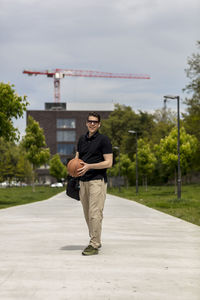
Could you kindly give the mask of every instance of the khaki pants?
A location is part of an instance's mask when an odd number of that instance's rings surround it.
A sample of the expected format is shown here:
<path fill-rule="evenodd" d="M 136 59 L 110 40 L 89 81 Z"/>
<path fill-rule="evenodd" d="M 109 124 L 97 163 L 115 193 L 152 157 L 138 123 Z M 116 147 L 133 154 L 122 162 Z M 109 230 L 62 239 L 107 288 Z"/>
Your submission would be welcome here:
<path fill-rule="evenodd" d="M 107 185 L 108 184 L 103 181 L 105 180 L 93 180 L 89 181 L 85 181 L 87 182 L 80 181 L 80 198 L 83 208 L 85 218 L 89 231 L 90 241 L 90 245 L 91 245 L 95 248 L 99 247 L 101 243 L 101 233 L 102 227 L 103 211 L 106 195 Z"/>

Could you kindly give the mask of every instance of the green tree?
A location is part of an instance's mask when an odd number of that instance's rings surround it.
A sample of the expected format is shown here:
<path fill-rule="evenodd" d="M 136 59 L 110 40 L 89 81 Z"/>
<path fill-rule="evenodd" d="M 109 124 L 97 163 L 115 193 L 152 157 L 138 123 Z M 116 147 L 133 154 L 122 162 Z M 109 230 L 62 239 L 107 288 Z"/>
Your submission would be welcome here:
<path fill-rule="evenodd" d="M 199 99 L 200 95 L 200 53 L 194 53 L 196 54 L 192 54 L 192 56 L 188 58 L 188 68 L 185 69 L 185 71 L 187 76 L 190 80 L 189 84 L 185 87 L 184 91 L 191 92 L 196 98 L 196 95 Z M 200 41 L 197 41 L 197 46 L 200 50 Z"/>
<path fill-rule="evenodd" d="M 129 169 L 131 165 L 131 160 L 128 155 L 129 154 L 120 154 L 120 175 L 124 177 L 125 183 L 126 187 L 127 186 L 130 179 L 130 174 L 131 176 Z M 119 157 L 116 158 L 116 163 L 114 165 L 111 169 L 108 169 L 108 175 L 111 176 L 118 176 L 119 172 Z"/>
<path fill-rule="evenodd" d="M 4 137 L 3 138 L 8 141 L 11 140 L 11 141 L 18 140 L 19 138 L 19 133 L 18 129 L 15 128 L 13 124 L 13 118 L 17 119 L 23 116 L 24 111 L 25 111 L 28 104 L 26 100 L 26 96 L 21 97 L 17 95 L 17 94 L 14 89 L 14 85 L 6 84 L 2 82 L 0 82 L 0 137 Z"/>
<path fill-rule="evenodd" d="M 139 176 L 141 176 L 143 181 L 143 185 L 145 185 L 147 191 L 147 179 L 153 172 L 155 168 L 156 160 L 156 158 L 150 147 L 150 143 L 149 145 L 146 140 L 142 139 L 139 139 L 138 142 L 138 168 Z M 135 175 L 136 161 L 136 153 L 134 156 L 134 163 L 133 165 L 134 173 Z"/>
<path fill-rule="evenodd" d="M 35 121 L 32 117 L 29 116 L 28 121 L 28 125 L 26 128 L 26 134 L 24 138 L 23 139 L 22 144 L 24 148 L 26 151 L 26 156 L 28 160 L 29 160 L 33 167 L 34 176 L 33 181 L 33 191 L 34 189 L 34 184 L 36 176 L 36 168 L 40 167 L 42 165 L 47 163 L 49 159 L 50 155 L 50 153 L 49 148 L 46 148 L 45 135 L 44 137 L 43 129 L 40 128 L 39 123 Z"/>
<path fill-rule="evenodd" d="M 31 163 L 30 163 L 26 157 L 26 153 L 20 148 L 22 147 L 18 147 L 20 151 L 19 154 L 17 163 L 15 173 L 16 180 L 21 182 L 30 183 L 32 182 L 33 178 L 33 171 Z"/>
<path fill-rule="evenodd" d="M 175 183 L 176 181 L 176 174 L 178 161 L 177 146 L 177 128 L 173 128 L 169 135 L 167 136 L 163 139 L 161 139 L 160 144 L 155 146 L 155 150 L 157 151 L 157 155 L 160 156 L 161 161 L 169 172 L 171 175 L 174 171 L 175 173 Z M 180 160 L 181 170 L 182 174 L 186 174 L 190 170 L 192 166 L 192 162 L 198 147 L 198 143 L 197 138 L 193 136 L 186 133 L 186 132 L 183 126 L 180 130 Z"/>
<path fill-rule="evenodd" d="M 153 113 L 155 126 L 154 127 L 153 129 L 151 143 L 152 145 L 157 144 L 160 142 L 161 138 L 163 138 L 167 135 L 169 134 L 169 133 L 176 124 L 177 120 L 177 118 L 176 113 L 171 110 L 172 109 L 163 108 L 162 109 L 158 109 Z"/>
<path fill-rule="evenodd" d="M 189 134 L 195 135 L 197 137 L 199 144 L 198 150 L 195 156 L 194 165 L 194 169 L 198 171 L 200 171 L 200 159 L 199 161 L 200 153 L 200 53 L 195 53 L 197 54 L 192 54 L 192 56 L 188 58 L 188 68 L 185 70 L 188 77 L 190 81 L 188 85 L 185 87 L 184 91 L 186 91 L 191 94 L 191 97 L 185 99 L 185 103 L 187 106 L 186 111 L 183 115 L 184 126 Z M 200 48 L 200 41 L 197 42 L 197 47 Z"/>
<path fill-rule="evenodd" d="M 3 138 L 0 137 L 0 182 L 3 182 L 5 178 L 4 177 L 4 173 L 5 157 L 5 153 L 7 149 L 6 146 L 6 144 Z"/>
<path fill-rule="evenodd" d="M 154 115 L 147 112 L 142 112 L 144 111 L 139 110 L 138 119 L 139 117 L 138 129 L 138 133 L 144 138 L 148 140 L 150 140 L 152 139 L 152 135 L 154 131 L 155 125 L 156 125 L 154 121 Z"/>
<path fill-rule="evenodd" d="M 63 178 L 65 179 L 67 175 L 67 171 L 66 166 L 64 166 L 60 159 L 60 158 L 59 154 L 56 154 L 51 158 L 50 163 L 50 175 L 51 175 L 57 179 L 57 181 L 61 181 Z"/>
<path fill-rule="evenodd" d="M 192 94 L 191 98 L 186 98 L 185 103 L 187 106 L 186 111 L 187 112 L 183 114 L 184 121 L 184 125 L 188 133 L 193 134 L 198 138 L 198 139 L 200 143 L 200 53 L 195 53 L 197 54 L 192 54 L 192 55 L 188 60 L 188 68 L 184 71 L 186 71 L 187 76 L 190 80 L 189 84 L 185 87 L 184 91 L 188 91 L 187 92 Z M 198 41 L 197 44 L 198 48 L 200 48 L 200 41 Z"/>
<path fill-rule="evenodd" d="M 128 106 L 117 104 L 114 111 L 110 115 L 108 119 L 104 120 L 102 125 L 101 132 L 109 137 L 113 146 L 121 147 L 120 148 L 121 153 L 127 153 L 129 156 L 131 158 L 135 152 L 135 140 L 134 136 L 127 132 L 130 130 L 138 131 L 141 137 L 145 137 L 146 139 L 151 140 L 152 132 L 155 126 L 154 117 L 153 115 L 140 111 L 137 115 L 130 106 Z"/>
<path fill-rule="evenodd" d="M 111 141 L 112 145 L 120 147 L 121 151 L 122 152 L 126 152 L 126 141 L 129 134 L 128 135 L 128 130 L 132 129 L 135 130 L 138 128 L 139 120 L 139 118 L 137 114 L 128 106 L 116 104 L 115 106 L 115 110 L 111 113 L 108 119 L 104 120 L 102 125 L 101 132 L 102 133 L 107 135 Z"/>
<path fill-rule="evenodd" d="M 6 141 L 2 138 L 0 138 L 0 181 L 4 181 L 7 180 L 7 181 L 11 182 L 15 176 L 16 167 L 18 158 L 18 154 L 17 147 L 14 143 L 15 142 L 10 142 Z"/>
<path fill-rule="evenodd" d="M 6 141 L 2 138 L 0 138 L 0 182 L 3 181 L 7 181 L 11 182 L 12 180 L 30 182 L 30 178 L 32 171 L 31 165 L 30 164 L 25 157 L 25 153 L 24 152 L 19 145 L 14 144 L 14 142 L 10 142 Z"/>

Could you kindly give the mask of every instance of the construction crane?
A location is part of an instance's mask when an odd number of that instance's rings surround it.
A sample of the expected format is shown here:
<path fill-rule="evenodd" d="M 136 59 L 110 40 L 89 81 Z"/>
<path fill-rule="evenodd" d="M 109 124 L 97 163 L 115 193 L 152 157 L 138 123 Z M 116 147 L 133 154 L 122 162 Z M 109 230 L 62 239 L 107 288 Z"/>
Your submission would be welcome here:
<path fill-rule="evenodd" d="M 48 77 L 53 77 L 54 79 L 54 101 L 56 102 L 60 102 L 60 79 L 64 78 L 66 76 L 88 77 L 109 78 L 133 79 L 150 79 L 150 75 L 133 74 L 113 73 L 96 71 L 86 70 L 82 70 L 62 69 L 57 69 L 53 70 L 38 71 L 28 70 L 24 70 L 23 73 L 25 74 L 38 76 L 36 75 L 45 75 Z"/>

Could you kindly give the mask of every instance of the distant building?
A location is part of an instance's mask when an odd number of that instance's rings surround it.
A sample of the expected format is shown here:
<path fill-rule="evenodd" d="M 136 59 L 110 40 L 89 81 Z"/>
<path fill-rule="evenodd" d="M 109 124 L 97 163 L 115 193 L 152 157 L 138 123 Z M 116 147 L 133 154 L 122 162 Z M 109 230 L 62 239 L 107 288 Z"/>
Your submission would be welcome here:
<path fill-rule="evenodd" d="M 27 110 L 27 120 L 30 115 L 39 123 L 41 128 L 43 128 L 47 145 L 50 149 L 51 155 L 58 153 L 60 156 L 63 163 L 66 164 L 68 160 L 74 156 L 76 149 L 76 147 L 79 137 L 86 132 L 87 129 L 85 125 L 88 113 L 92 111 L 98 112 L 101 116 L 102 120 L 108 118 L 110 113 L 114 110 L 114 104 L 102 103 L 72 103 L 45 103 L 45 110 Z"/>

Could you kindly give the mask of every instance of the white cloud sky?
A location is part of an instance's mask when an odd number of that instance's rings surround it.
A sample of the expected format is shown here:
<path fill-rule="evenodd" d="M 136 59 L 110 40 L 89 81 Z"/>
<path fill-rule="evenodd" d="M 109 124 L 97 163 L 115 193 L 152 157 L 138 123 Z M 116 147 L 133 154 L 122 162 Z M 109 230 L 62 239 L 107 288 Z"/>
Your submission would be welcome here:
<path fill-rule="evenodd" d="M 199 0 L 104 0 L 27 0 L 0 0 L 0 26 L 1 30 L 0 39 L 0 59 L 1 63 L 0 74 L 0 81 L 14 83 L 17 92 L 21 95 L 26 94 L 30 103 L 29 109 L 43 109 L 45 101 L 53 101 L 53 79 L 42 76 L 32 77 L 22 74 L 23 69 L 42 70 L 60 68 L 90 70 L 94 70 L 117 73 L 150 74 L 151 80 L 143 80 L 103 79 L 85 78 L 66 78 L 61 81 L 61 101 L 74 102 L 116 102 L 129 105 L 135 110 L 140 109 L 150 111 L 162 107 L 164 94 L 177 94 L 184 98 L 182 90 L 187 82 L 184 70 L 187 66 L 187 58 L 193 53 L 197 52 L 196 43 L 199 38 L 200 20 L 199 16 L 200 6 Z M 25 119 L 15 122 L 23 132 L 25 125 Z M 170 103 L 169 106 L 176 108 L 175 103 Z"/>

